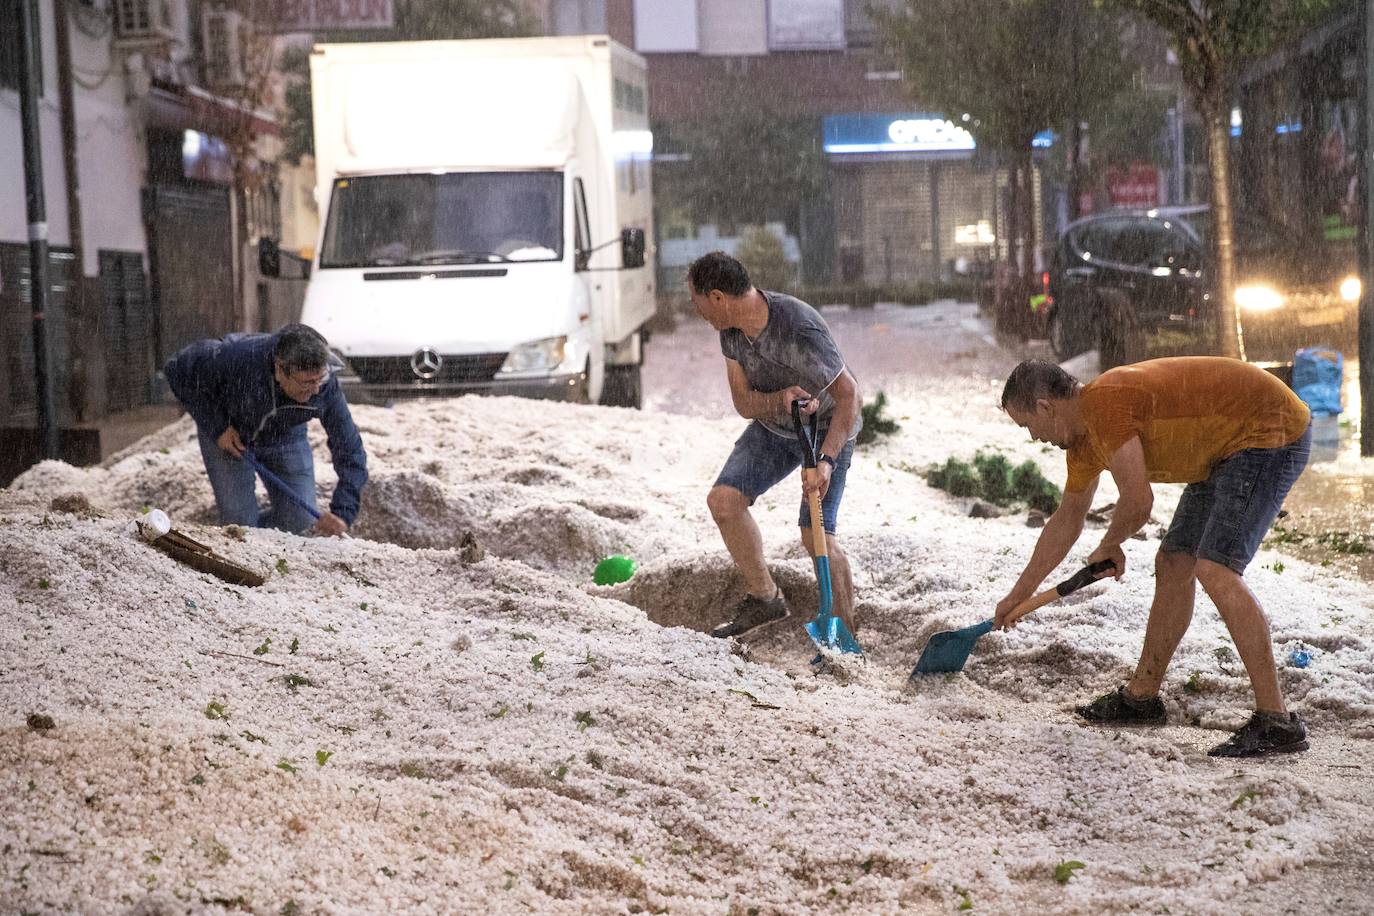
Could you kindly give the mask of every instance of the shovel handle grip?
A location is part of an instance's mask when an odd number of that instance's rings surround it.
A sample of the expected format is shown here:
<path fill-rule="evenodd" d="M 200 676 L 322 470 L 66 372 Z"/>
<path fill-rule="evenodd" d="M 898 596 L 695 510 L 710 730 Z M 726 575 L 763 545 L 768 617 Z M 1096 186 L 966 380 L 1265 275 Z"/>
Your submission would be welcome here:
<path fill-rule="evenodd" d="M 1026 600 L 1013 609 L 1006 619 L 1005 626 L 1010 627 L 1026 615 L 1060 598 L 1068 595 L 1095 581 L 1115 567 L 1114 561 L 1108 559 L 1084 567 L 1072 576 L 1053 587 L 1045 590 Z"/>

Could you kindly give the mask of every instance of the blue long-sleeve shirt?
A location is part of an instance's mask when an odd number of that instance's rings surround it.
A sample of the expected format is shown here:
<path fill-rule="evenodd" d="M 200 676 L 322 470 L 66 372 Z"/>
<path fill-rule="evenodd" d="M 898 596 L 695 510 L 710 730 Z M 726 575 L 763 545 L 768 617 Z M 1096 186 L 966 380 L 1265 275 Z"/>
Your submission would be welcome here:
<path fill-rule="evenodd" d="M 351 526 L 358 514 L 361 492 L 368 478 L 365 449 L 338 380 L 332 375 L 315 395 L 303 404 L 288 397 L 276 382 L 274 372 L 275 334 L 232 334 L 220 339 L 200 340 L 185 347 L 168 361 L 163 371 L 173 393 L 192 416 L 199 429 L 215 440 L 232 425 L 246 445 L 268 447 L 284 440 L 293 429 L 318 417 L 326 431 L 327 442 L 338 479 L 329 510 Z"/>

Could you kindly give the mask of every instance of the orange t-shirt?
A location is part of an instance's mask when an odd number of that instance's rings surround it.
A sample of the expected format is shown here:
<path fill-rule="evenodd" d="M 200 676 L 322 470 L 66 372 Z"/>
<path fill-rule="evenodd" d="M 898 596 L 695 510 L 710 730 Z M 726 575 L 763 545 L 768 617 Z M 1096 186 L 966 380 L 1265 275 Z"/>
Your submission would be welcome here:
<path fill-rule="evenodd" d="M 1084 386 L 1078 396 L 1086 436 L 1067 451 L 1067 491 L 1080 492 L 1090 485 L 1120 447 L 1136 436 L 1140 437 L 1150 481 L 1190 483 L 1205 480 L 1218 462 L 1246 448 L 1279 448 L 1298 440 L 1310 422 L 1310 413 L 1303 401 L 1279 379 L 1253 364 L 1221 357 L 1179 357 L 1157 359 L 1109 370 Z"/>

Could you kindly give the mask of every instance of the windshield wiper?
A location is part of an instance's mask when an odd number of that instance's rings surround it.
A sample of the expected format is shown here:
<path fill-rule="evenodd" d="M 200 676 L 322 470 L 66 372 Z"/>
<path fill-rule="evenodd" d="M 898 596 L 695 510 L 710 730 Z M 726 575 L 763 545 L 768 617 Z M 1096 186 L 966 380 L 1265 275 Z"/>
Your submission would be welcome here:
<path fill-rule="evenodd" d="M 509 262 L 510 258 L 494 252 L 459 250 L 454 250 L 437 250 L 425 252 L 411 259 L 410 263 L 419 264 L 452 263 L 472 263 Z"/>

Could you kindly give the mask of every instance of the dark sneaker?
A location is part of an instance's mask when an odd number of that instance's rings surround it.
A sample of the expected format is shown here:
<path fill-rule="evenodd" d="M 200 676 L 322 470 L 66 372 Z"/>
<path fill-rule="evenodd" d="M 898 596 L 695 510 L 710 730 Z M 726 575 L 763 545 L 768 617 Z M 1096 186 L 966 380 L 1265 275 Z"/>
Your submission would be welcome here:
<path fill-rule="evenodd" d="M 740 636 L 766 624 L 787 618 L 790 614 L 790 610 L 785 599 L 780 592 L 770 600 L 761 599 L 748 594 L 732 610 L 732 619 L 715 627 L 711 632 L 712 637 L 723 638 Z"/>
<path fill-rule="evenodd" d="M 1086 705 L 1077 707 L 1075 711 L 1082 719 L 1095 724 L 1137 725 L 1164 725 L 1167 717 L 1164 705 L 1157 696 L 1146 700 L 1135 700 L 1127 696 L 1124 685 Z"/>
<path fill-rule="evenodd" d="M 1286 721 L 1277 716 L 1257 711 L 1231 738 L 1210 750 L 1207 754 L 1214 757 L 1259 757 L 1273 754 L 1306 751 L 1309 746 L 1305 725 L 1296 713 L 1290 713 Z"/>

